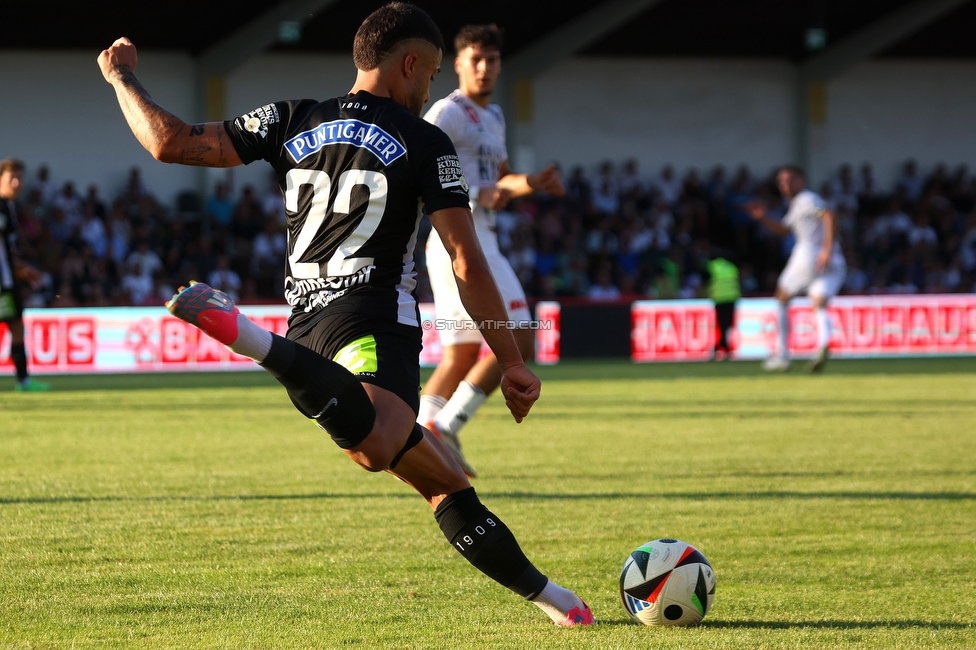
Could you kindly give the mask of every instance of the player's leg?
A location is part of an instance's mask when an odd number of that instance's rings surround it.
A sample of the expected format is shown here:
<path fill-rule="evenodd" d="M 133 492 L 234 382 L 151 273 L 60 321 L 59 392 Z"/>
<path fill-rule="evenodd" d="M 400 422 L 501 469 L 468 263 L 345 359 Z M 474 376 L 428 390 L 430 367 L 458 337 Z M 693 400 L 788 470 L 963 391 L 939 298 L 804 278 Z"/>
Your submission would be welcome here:
<path fill-rule="evenodd" d="M 461 451 L 459 436 L 461 430 L 484 403 L 489 395 L 500 385 L 501 372 L 494 354 L 490 354 L 478 360 L 434 419 L 435 431 L 445 440 L 457 460 L 472 478 L 477 475 Z M 509 323 L 489 325 L 497 327 L 514 327 L 513 333 L 523 359 L 530 360 L 534 357 L 534 346 L 535 332 L 527 326 L 531 318 L 525 295 L 517 276 L 508 261 L 498 250 L 494 233 L 480 233 L 479 238 L 484 243 L 485 254 L 495 280 L 506 306 Z"/>
<path fill-rule="evenodd" d="M 225 295 L 201 283 L 182 290 L 167 304 L 171 312 L 241 354 L 246 354 L 260 363 L 284 385 L 297 408 L 316 421 L 353 460 L 369 471 L 387 470 L 413 486 L 432 506 L 443 533 L 470 563 L 490 577 L 537 604 L 559 625 L 591 624 L 593 614 L 575 594 L 549 581 L 530 564 L 506 526 L 480 503 L 462 471 L 440 442 L 415 423 L 416 411 L 397 393 L 376 385 L 365 385 L 343 366 L 301 344 L 272 334 L 245 318 Z M 411 352 L 413 376 L 393 363 L 394 376 L 402 377 L 400 393 L 418 395 L 420 340 Z M 379 372 L 385 356 L 405 355 L 407 346 L 383 343 L 373 348 L 373 381 L 387 381 Z M 337 356 L 358 342 L 341 347 Z M 327 331 L 318 340 L 329 337 Z"/>
<path fill-rule="evenodd" d="M 464 342 L 445 344 L 446 337 L 442 337 L 442 358 L 423 388 L 417 421 L 425 426 L 432 422 L 439 411 L 444 408 L 448 400 L 468 373 L 477 364 L 481 346 L 480 334 L 477 342 L 469 343 Z"/>
<path fill-rule="evenodd" d="M 716 321 L 718 329 L 719 339 L 716 345 L 716 359 L 718 356 L 719 352 L 724 353 L 724 358 L 728 359 L 731 352 L 728 338 L 729 332 L 734 325 L 735 305 L 734 301 L 729 303 L 720 303 L 715 305 Z"/>
<path fill-rule="evenodd" d="M 770 371 L 787 371 L 790 365 L 788 348 L 789 332 L 789 326 L 788 303 L 793 294 L 781 285 L 776 290 L 774 296 L 777 301 L 778 349 L 776 353 L 764 362 L 763 369 Z"/>
<path fill-rule="evenodd" d="M 434 421 L 439 432 L 446 433 L 456 437 L 484 403 L 490 395 L 500 384 L 502 374 L 493 352 L 478 360 L 465 377 L 447 403 L 437 415 Z M 523 359 L 531 359 L 534 355 L 534 331 L 527 328 L 519 328 L 512 331 Z"/>
<path fill-rule="evenodd" d="M 805 252 L 795 249 L 778 279 L 774 296 L 777 301 L 778 351 L 763 364 L 765 370 L 776 371 L 783 371 L 788 370 L 790 365 L 788 344 L 789 338 L 789 327 L 788 304 L 790 299 L 801 291 L 805 291 L 814 277 L 814 269 L 815 259 Z"/>
<path fill-rule="evenodd" d="M 28 358 L 25 341 L 25 330 L 23 321 L 21 304 L 15 300 L 16 310 L 16 316 L 6 321 L 10 332 L 11 341 L 10 350 L 10 356 L 15 368 L 16 378 L 15 391 L 22 392 L 47 391 L 50 387 L 48 383 L 36 381 L 29 375 Z"/>
<path fill-rule="evenodd" d="M 172 314 L 198 328 L 236 353 L 249 357 L 268 371 L 285 387 L 296 407 L 330 434 L 339 446 L 354 446 L 368 435 L 374 425 L 375 413 L 371 403 L 359 380 L 344 367 L 301 344 L 276 335 L 250 321 L 225 294 L 202 283 L 194 283 L 184 288 L 166 305 Z"/>
<path fill-rule="evenodd" d="M 838 293 L 846 276 L 846 264 L 841 256 L 834 256 L 824 273 L 812 282 L 808 291 L 813 307 L 817 329 L 816 354 L 809 366 L 810 371 L 815 373 L 823 371 L 829 357 L 829 343 L 832 332 L 832 323 L 827 307 L 829 300 Z"/>
<path fill-rule="evenodd" d="M 439 340 L 442 346 L 442 358 L 429 380 L 424 384 L 417 421 L 422 425 L 430 427 L 438 411 L 442 409 L 465 376 L 478 360 L 482 339 L 477 327 L 464 308 L 458 291 L 450 257 L 436 233 L 432 232 L 426 246 L 428 276 L 434 298 Z"/>
<path fill-rule="evenodd" d="M 548 579 L 525 556 L 513 534 L 499 517 L 485 507 L 442 441 L 414 421 L 414 413 L 404 401 L 390 392 L 375 386 L 365 385 L 377 411 L 377 424 L 372 433 L 357 447 L 345 452 L 362 465 L 380 466 L 394 449 L 406 449 L 389 472 L 413 487 L 425 498 L 434 510 L 435 519 L 448 541 L 471 564 L 498 583 L 537 605 L 558 625 L 569 626 L 592 624 L 592 612 L 577 595 Z M 423 436 L 412 445 L 407 444 L 409 438 Z"/>
<path fill-rule="evenodd" d="M 831 323 L 829 314 L 826 307 L 827 303 L 827 297 L 821 293 L 815 293 L 811 290 L 810 296 L 813 308 L 816 326 L 816 353 L 808 369 L 814 373 L 822 371 L 826 364 L 829 354 L 829 342 L 831 335 Z"/>

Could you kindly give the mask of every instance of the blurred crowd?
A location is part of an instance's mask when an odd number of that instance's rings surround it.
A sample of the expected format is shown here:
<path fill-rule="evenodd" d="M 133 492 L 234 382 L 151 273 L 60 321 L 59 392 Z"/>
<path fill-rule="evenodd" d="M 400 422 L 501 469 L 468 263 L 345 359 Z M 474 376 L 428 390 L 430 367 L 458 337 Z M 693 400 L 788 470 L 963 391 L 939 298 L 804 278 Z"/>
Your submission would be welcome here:
<path fill-rule="evenodd" d="M 178 287 L 196 279 L 217 286 L 242 303 L 283 302 L 283 273 L 286 247 L 284 203 L 276 185 L 262 194 L 249 185 L 235 195 L 229 183 L 217 183 L 214 194 L 203 201 L 192 191 L 181 193 L 173 207 L 166 207 L 145 184 L 138 168 L 131 169 L 125 190 L 108 201 L 93 184 L 80 193 L 71 181 L 53 184 L 47 166 L 38 169 L 36 179 L 24 179 L 28 190 L 21 196 L 19 248 L 25 260 L 43 272 L 45 283 L 26 300 L 27 307 L 120 306 L 162 306 Z"/>
<path fill-rule="evenodd" d="M 757 176 L 745 165 L 730 172 L 719 165 L 703 174 L 691 168 L 679 176 L 669 164 L 653 175 L 644 176 L 633 159 L 618 166 L 606 160 L 591 174 L 577 166 L 564 177 L 568 195 L 558 199 L 536 196 L 516 202 L 496 216 L 499 242 L 530 296 L 611 300 L 641 298 L 690 298 L 704 295 L 701 270 L 710 257 L 720 255 L 738 264 L 744 296 L 771 295 L 793 245 L 792 238 L 779 238 L 752 220 L 744 206 L 751 201 L 764 201 L 773 217 L 783 218 L 789 205 L 775 188 L 775 168 Z M 819 192 L 838 215 L 839 237 L 850 270 L 842 292 L 852 294 L 976 292 L 976 181 L 963 166 L 952 171 L 942 164 L 923 175 L 914 161 L 906 161 L 891 187 L 880 186 L 869 163 L 856 170 L 843 165 L 831 180 L 811 189 Z"/>
<path fill-rule="evenodd" d="M 590 173 L 578 166 L 564 175 L 565 197 L 533 196 L 514 201 L 496 216 L 498 241 L 530 297 L 605 300 L 688 298 L 703 295 L 701 268 L 711 256 L 722 255 L 739 266 L 744 295 L 770 295 L 793 244 L 756 225 L 744 207 L 750 201 L 764 201 L 774 216 L 782 216 L 788 207 L 774 186 L 774 169 L 758 176 L 748 168 L 675 171 L 670 164 L 652 175 L 643 175 L 633 159 L 618 165 L 607 160 Z M 200 200 L 192 191 L 181 194 L 172 208 L 161 203 L 133 167 L 125 191 L 107 200 L 94 185 L 80 192 L 70 180 L 55 184 L 47 167 L 40 167 L 33 178 L 27 178 L 20 211 L 21 249 L 25 258 L 44 273 L 45 283 L 28 298 L 27 307 L 60 306 L 163 305 L 178 287 L 192 279 L 208 282 L 243 303 L 282 302 L 286 244 L 284 205 L 278 188 L 270 181 L 263 191 L 248 185 L 237 191 L 227 183 L 218 183 L 212 196 Z M 923 174 L 913 161 L 907 161 L 893 186 L 880 187 L 869 164 L 841 167 L 833 179 L 815 188 L 838 214 L 839 235 L 849 268 L 844 294 L 976 292 L 976 182 L 965 167 L 951 170 L 941 164 Z M 425 219 L 418 249 L 419 299 L 432 300 L 421 253 L 429 224 Z"/>

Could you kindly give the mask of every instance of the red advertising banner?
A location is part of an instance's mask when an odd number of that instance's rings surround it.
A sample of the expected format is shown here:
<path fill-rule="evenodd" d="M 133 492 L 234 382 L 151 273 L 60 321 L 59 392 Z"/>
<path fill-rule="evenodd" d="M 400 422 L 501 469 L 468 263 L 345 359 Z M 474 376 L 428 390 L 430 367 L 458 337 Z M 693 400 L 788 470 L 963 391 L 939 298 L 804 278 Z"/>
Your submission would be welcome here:
<path fill-rule="evenodd" d="M 537 302 L 536 309 L 536 322 L 540 325 L 536 331 L 535 350 L 535 359 L 537 363 L 544 365 L 550 365 L 558 363 L 560 359 L 560 321 L 561 307 L 558 302 Z"/>
<path fill-rule="evenodd" d="M 944 295 L 882 296 L 874 297 L 844 296 L 833 299 L 828 308 L 831 324 L 830 350 L 833 357 L 907 356 L 976 354 L 976 295 Z M 632 305 L 632 359 L 640 362 L 657 361 L 702 360 L 710 358 L 715 335 L 713 303 L 703 300 L 685 301 L 639 301 Z M 760 359 L 769 357 L 778 351 L 778 305 L 773 299 L 743 299 L 737 302 L 735 328 L 732 334 L 733 359 Z M 816 322 L 810 301 L 804 298 L 791 301 L 788 312 L 790 324 L 788 346 L 791 357 L 812 357 L 816 350 Z"/>
<path fill-rule="evenodd" d="M 260 368 L 249 359 L 235 354 L 194 327 L 170 315 L 166 309 L 159 307 L 116 308 L 28 309 L 24 318 L 30 369 L 35 374 L 153 372 L 204 370 L 255 370 Z M 558 362 L 559 303 L 544 303 L 545 322 L 534 322 L 544 359 L 540 363 Z M 440 361 L 442 352 L 432 304 L 420 305 L 424 347 L 421 357 L 421 366 L 433 367 Z M 282 336 L 286 333 L 290 308 L 286 306 L 240 306 L 241 311 L 259 325 Z M 10 333 L 5 324 L 0 323 L 0 374 L 12 374 L 14 370 L 10 354 Z M 486 344 L 482 353 L 490 352 Z"/>
<path fill-rule="evenodd" d="M 672 301 L 637 301 L 632 306 L 632 333 L 631 338 L 632 360 L 639 362 L 662 361 L 693 361 L 708 360 L 711 356 L 715 338 L 715 319 L 713 302 L 706 300 L 676 300 Z"/>

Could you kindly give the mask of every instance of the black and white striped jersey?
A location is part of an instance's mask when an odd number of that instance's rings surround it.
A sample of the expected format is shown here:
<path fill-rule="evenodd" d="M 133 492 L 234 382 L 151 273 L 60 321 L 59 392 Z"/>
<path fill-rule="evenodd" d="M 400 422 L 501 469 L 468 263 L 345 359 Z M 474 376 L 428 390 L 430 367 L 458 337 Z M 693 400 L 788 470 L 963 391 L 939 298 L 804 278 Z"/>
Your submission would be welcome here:
<path fill-rule="evenodd" d="M 0 292 L 13 290 L 15 283 L 15 279 L 13 262 L 16 246 L 17 229 L 15 216 L 16 214 L 13 202 L 0 198 Z"/>
<path fill-rule="evenodd" d="M 325 314 L 341 312 L 369 313 L 419 327 L 418 309 L 413 292 L 415 287 L 414 252 L 422 207 L 428 214 L 448 207 L 468 207 L 468 191 L 454 147 L 447 135 L 393 100 L 361 92 L 321 102 L 311 100 L 285 101 L 267 105 L 225 123 L 231 142 L 244 163 L 264 158 L 275 169 L 285 200 L 289 243 L 284 294 L 293 309 L 289 327 L 305 328 Z"/>

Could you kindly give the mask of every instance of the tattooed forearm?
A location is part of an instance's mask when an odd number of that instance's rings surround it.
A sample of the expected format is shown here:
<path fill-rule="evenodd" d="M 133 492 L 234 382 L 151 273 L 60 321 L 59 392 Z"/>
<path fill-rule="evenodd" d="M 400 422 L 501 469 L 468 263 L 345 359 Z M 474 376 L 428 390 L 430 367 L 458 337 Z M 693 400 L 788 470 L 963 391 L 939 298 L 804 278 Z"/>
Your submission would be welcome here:
<path fill-rule="evenodd" d="M 165 141 L 175 130 L 179 130 L 185 123 L 177 117 L 164 109 L 156 103 L 135 76 L 133 69 L 125 64 L 116 67 L 117 81 L 114 85 L 123 114 L 136 137 L 145 148 L 157 158 L 162 154 Z"/>
<path fill-rule="evenodd" d="M 189 124 L 156 103 L 136 77 L 130 65 L 117 65 L 104 75 L 114 87 L 124 116 L 136 138 L 156 159 L 163 162 L 212 167 L 226 167 L 242 164 L 233 146 L 225 145 L 225 130 L 223 122 Z"/>
<path fill-rule="evenodd" d="M 227 163 L 227 158 L 224 151 L 224 130 L 223 125 L 218 125 L 217 130 L 218 149 L 219 155 L 219 159 L 221 166 Z"/>
<path fill-rule="evenodd" d="M 217 165 L 207 159 L 206 154 L 212 150 L 212 147 L 205 145 L 201 145 L 194 147 L 185 148 L 180 151 L 179 163 L 182 164 L 213 167 Z"/>

